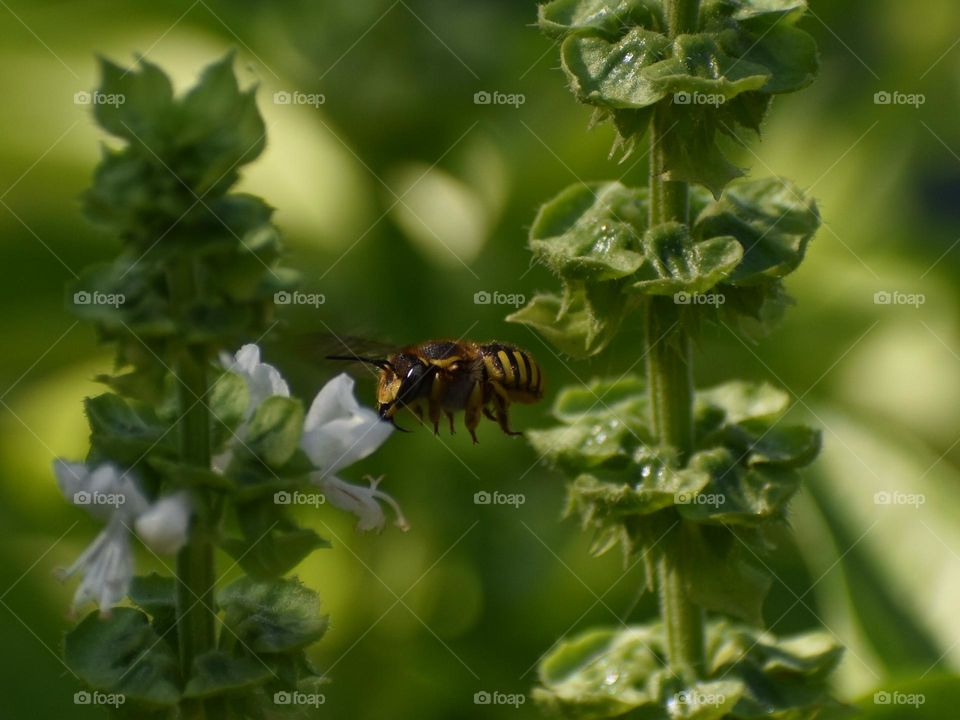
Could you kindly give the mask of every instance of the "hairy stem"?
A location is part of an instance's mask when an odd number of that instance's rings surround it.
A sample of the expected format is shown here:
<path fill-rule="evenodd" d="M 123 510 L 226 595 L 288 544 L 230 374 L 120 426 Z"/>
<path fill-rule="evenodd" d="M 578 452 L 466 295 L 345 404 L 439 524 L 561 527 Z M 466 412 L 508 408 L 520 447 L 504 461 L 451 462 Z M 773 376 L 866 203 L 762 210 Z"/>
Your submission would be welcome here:
<path fill-rule="evenodd" d="M 177 555 L 177 625 L 182 677 L 189 678 L 194 658 L 216 647 L 214 595 L 215 573 L 213 548 L 206 525 L 209 519 L 207 500 L 202 492 L 194 492 L 195 511 L 189 542 Z M 210 467 L 210 416 L 205 400 L 208 389 L 207 362 L 203 354 L 185 346 L 176 351 L 175 370 L 178 382 L 179 444 L 181 459 L 185 464 L 206 468 Z M 196 293 L 193 265 L 188 262 L 174 269 L 169 276 L 171 299 L 181 312 L 186 312 Z M 198 719 L 222 717 L 219 703 L 184 702 L 182 709 L 185 718 Z"/>
<path fill-rule="evenodd" d="M 645 307 L 646 367 L 654 430 L 660 443 L 677 449 L 677 462 L 685 465 L 693 447 L 693 392 L 691 342 L 687 331 L 681 321 L 680 310 L 671 297 L 652 297 Z M 673 668 L 691 678 L 702 676 L 705 662 L 703 611 L 688 599 L 687 589 L 695 579 L 687 577 L 682 562 L 682 530 L 676 527 L 663 541 L 658 566 L 658 577 L 661 618 L 667 633 L 668 660 Z M 669 130 L 667 111 L 658 107 L 650 127 L 650 225 L 671 221 L 689 224 L 688 187 L 686 183 L 665 180 L 666 161 L 663 137 Z M 667 0 L 666 6 L 671 36 L 697 31 L 700 0 Z"/>

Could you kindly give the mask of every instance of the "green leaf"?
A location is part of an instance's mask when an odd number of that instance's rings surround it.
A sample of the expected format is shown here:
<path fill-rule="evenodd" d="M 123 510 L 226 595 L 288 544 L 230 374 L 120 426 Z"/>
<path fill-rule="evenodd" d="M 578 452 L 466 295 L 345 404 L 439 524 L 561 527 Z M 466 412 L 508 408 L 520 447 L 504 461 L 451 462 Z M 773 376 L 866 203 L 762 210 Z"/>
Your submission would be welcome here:
<path fill-rule="evenodd" d="M 583 527 L 600 530 L 636 517 L 652 514 L 675 504 L 678 496 L 693 496 L 700 492 L 710 478 L 704 474 L 684 471 L 672 471 L 663 464 L 651 467 L 651 472 L 641 473 L 639 481 L 616 483 L 611 476 L 604 480 L 589 474 L 579 475 L 568 490 L 568 514 L 575 512 L 581 516 Z"/>
<path fill-rule="evenodd" d="M 526 325 L 537 331 L 561 351 L 577 358 L 589 357 L 602 351 L 613 338 L 625 313 L 629 308 L 625 303 L 606 316 L 596 316 L 591 314 L 583 291 L 568 293 L 568 300 L 552 294 L 537 294 L 522 308 L 508 316 L 507 321 Z"/>
<path fill-rule="evenodd" d="M 768 633 L 749 628 L 719 624 L 713 626 L 708 632 L 712 658 L 710 662 L 712 674 L 721 677 L 738 677 L 744 682 L 745 690 L 731 717 L 736 718 L 784 718 L 790 720 L 812 720 L 823 716 L 823 710 L 838 708 L 838 704 L 830 695 L 829 676 L 841 659 L 843 649 L 828 633 L 814 632 L 780 639 Z"/>
<path fill-rule="evenodd" d="M 699 294 L 711 289 L 729 275 L 742 259 L 742 249 L 733 237 L 714 237 L 704 242 L 694 242 L 686 225 L 672 222 L 662 224 L 650 229 L 644 238 L 644 252 L 645 262 L 642 268 L 630 278 L 630 288 L 645 294 L 658 295 L 669 295 L 681 292 Z"/>
<path fill-rule="evenodd" d="M 162 612 L 175 609 L 176 580 L 172 577 L 152 573 L 145 576 L 135 576 L 131 583 L 129 594 L 130 600 L 152 615 Z"/>
<path fill-rule="evenodd" d="M 249 422 L 243 445 L 253 452 L 269 466 L 278 467 L 287 462 L 298 448 L 303 425 L 304 411 L 300 399 L 277 396 L 273 396 L 268 398 L 259 405 Z"/>
<path fill-rule="evenodd" d="M 90 426 L 92 451 L 98 458 L 109 459 L 124 465 L 133 465 L 143 460 L 147 453 L 159 454 L 165 452 L 174 452 L 173 441 L 164 425 L 159 422 L 151 408 L 145 405 L 131 403 L 113 393 L 105 393 L 95 397 L 84 399 L 84 409 Z"/>
<path fill-rule="evenodd" d="M 764 88 L 770 77 L 770 72 L 762 66 L 744 59 L 728 56 L 714 38 L 709 34 L 679 35 L 673 42 L 671 57 L 648 68 L 642 73 L 646 81 L 659 90 L 660 97 L 679 93 L 700 94 L 716 96 L 715 105 L 735 97 L 739 94 Z M 684 100 L 691 102 L 692 97 Z M 675 102 L 682 102 L 675 97 Z"/>
<path fill-rule="evenodd" d="M 93 105 L 95 119 L 102 128 L 112 134 L 138 144 L 142 143 L 151 148 L 157 148 L 162 144 L 166 126 L 170 121 L 173 104 L 173 87 L 168 77 L 156 66 L 141 57 L 138 68 L 124 69 L 104 58 L 100 58 L 101 82 L 98 91 L 102 96 Z"/>
<path fill-rule="evenodd" d="M 555 418 L 568 423 L 589 418 L 600 418 L 609 414 L 645 417 L 650 413 L 644 378 L 636 375 L 625 375 L 618 378 L 594 378 L 584 385 L 568 386 L 558 392 L 551 411 Z"/>
<path fill-rule="evenodd" d="M 576 35 L 566 38 L 561 47 L 561 59 L 572 88 L 582 102 L 609 108 L 626 109 L 645 108 L 661 100 L 668 93 L 664 86 L 653 81 L 643 70 L 665 59 L 671 44 L 663 35 L 640 28 L 634 28 L 618 40 L 611 43 L 601 37 L 586 35 Z"/>
<path fill-rule="evenodd" d="M 813 461 L 821 449 L 821 432 L 805 426 L 772 424 L 761 420 L 746 421 L 732 429 L 734 436 L 749 453 L 747 460 L 749 465 L 769 464 L 782 465 L 790 467 L 802 467 Z"/>
<path fill-rule="evenodd" d="M 236 510 L 242 538 L 224 540 L 221 544 L 253 578 L 266 580 L 279 577 L 293 569 L 314 550 L 330 547 L 329 542 L 322 538 L 312 529 L 300 527 L 287 516 L 286 505 L 279 505 L 264 498 L 260 498 L 254 501 L 238 504 Z M 321 500 L 322 495 L 314 489 L 314 495 Z"/>
<path fill-rule="evenodd" d="M 223 58 L 204 69 L 197 84 L 184 98 L 181 105 L 182 121 L 177 143 L 182 147 L 191 147 L 197 153 L 190 164 L 188 174 L 191 187 L 200 195 L 209 191 L 215 183 L 225 188 L 235 181 L 238 167 L 255 159 L 265 147 L 265 127 L 255 102 L 254 90 L 240 91 L 233 69 L 234 55 L 230 53 Z"/>
<path fill-rule="evenodd" d="M 698 497 L 686 498 L 678 506 L 681 515 L 688 520 L 701 523 L 709 522 L 754 527 L 781 516 L 785 511 L 786 505 L 799 488 L 800 477 L 792 468 L 775 465 L 758 464 L 751 469 L 741 462 L 748 456 L 734 448 L 721 447 L 693 454 L 688 465 L 688 469 L 706 473 L 710 478 Z"/>
<path fill-rule="evenodd" d="M 632 190 L 616 182 L 608 183 L 582 184 L 569 187 L 540 209 L 530 232 L 530 246 L 535 258 L 542 262 L 559 277 L 572 280 L 595 281 L 611 280 L 626 277 L 638 269 L 643 261 L 639 242 L 646 227 L 648 210 L 646 190 Z"/>
<path fill-rule="evenodd" d="M 735 285 L 750 285 L 785 276 L 797 268 L 804 256 L 807 245 L 819 227 L 820 218 L 816 203 L 793 184 L 780 178 L 767 178 L 759 180 L 738 183 L 728 188 L 721 198 L 705 208 L 694 223 L 693 234 L 698 240 L 719 236 L 733 236 L 743 248 L 743 259 L 727 281 Z"/>
<path fill-rule="evenodd" d="M 562 641 L 544 658 L 539 667 L 540 686 L 534 690 L 534 699 L 549 713 L 575 718 L 610 718 L 641 710 L 650 713 L 660 705 L 659 683 L 663 671 L 661 659 L 664 655 L 662 632 L 642 627 L 631 627 L 623 630 L 594 630 L 569 640 Z M 658 714 L 636 714 L 643 718 L 668 718 L 662 710 Z"/>
<path fill-rule="evenodd" d="M 295 579 L 282 579 L 265 582 L 242 578 L 224 588 L 218 595 L 219 603 L 225 613 L 225 622 L 238 637 L 253 651 L 259 653 L 283 653 L 301 648 L 319 639 L 327 629 L 328 617 L 320 613 L 320 600 L 316 593 Z"/>
<path fill-rule="evenodd" d="M 762 625 L 762 606 L 773 580 L 758 558 L 762 556 L 752 543 L 727 528 L 698 525 L 686 522 L 682 524 L 680 560 L 684 577 L 692 579 L 687 588 L 688 599 L 708 610 L 731 615 L 756 625 Z"/>
<path fill-rule="evenodd" d="M 175 705 L 179 699 L 177 659 L 168 645 L 160 640 L 145 614 L 134 608 L 115 607 L 109 617 L 102 618 L 95 612 L 90 614 L 65 636 L 64 659 L 69 668 L 93 688 L 113 693 L 122 693 L 128 701 L 137 701 L 152 705 L 168 706 Z"/>
<path fill-rule="evenodd" d="M 263 661 L 252 657 L 232 657 L 220 650 L 211 650 L 193 659 L 191 675 L 184 692 L 185 698 L 204 698 L 251 689 L 260 686 L 272 678 L 273 672 Z"/>
<path fill-rule="evenodd" d="M 660 141 L 665 157 L 665 180 L 702 184 L 709 189 L 715 198 L 719 197 L 724 187 L 732 180 L 743 175 L 743 171 L 729 162 L 717 144 L 717 132 L 722 128 L 720 122 L 724 116 L 723 111 L 714 109 L 710 106 L 672 103 L 669 107 L 666 123 L 667 130 Z"/>
<path fill-rule="evenodd" d="M 626 28 L 637 26 L 653 30 L 663 30 L 665 26 L 660 0 L 553 0 L 538 7 L 538 17 L 540 29 L 548 36 L 561 38 L 576 31 L 590 30 L 614 39 L 623 33 Z"/>
<path fill-rule="evenodd" d="M 732 381 L 707 389 L 697 391 L 696 398 L 697 414 L 704 413 L 707 407 L 715 407 L 721 410 L 728 423 L 737 423 L 753 419 L 775 419 L 785 412 L 790 402 L 789 394 L 766 383 L 755 383 L 744 381 Z"/>
<path fill-rule="evenodd" d="M 766 69 L 770 78 L 762 87 L 763 93 L 776 94 L 795 92 L 811 84 L 819 71 L 819 59 L 816 41 L 807 33 L 784 23 L 780 23 L 754 33 L 728 31 L 720 35 L 720 43 L 728 53 L 742 62 Z"/>
<path fill-rule="evenodd" d="M 732 17 L 745 23 L 761 22 L 763 26 L 786 25 L 794 23 L 807 11 L 807 0 L 741 0 L 734 4 L 735 10 Z"/>
<path fill-rule="evenodd" d="M 235 432 L 245 415 L 250 401 L 247 384 L 243 377 L 236 373 L 223 371 L 214 380 L 209 390 L 207 404 L 211 413 L 211 444 L 215 451 L 223 449 L 225 445 L 233 441 Z"/>
<path fill-rule="evenodd" d="M 686 720 L 719 720 L 727 717 L 739 700 L 744 691 L 744 684 L 737 680 L 721 680 L 710 682 L 700 682 L 673 695 L 675 701 L 671 706 L 671 718 Z"/>

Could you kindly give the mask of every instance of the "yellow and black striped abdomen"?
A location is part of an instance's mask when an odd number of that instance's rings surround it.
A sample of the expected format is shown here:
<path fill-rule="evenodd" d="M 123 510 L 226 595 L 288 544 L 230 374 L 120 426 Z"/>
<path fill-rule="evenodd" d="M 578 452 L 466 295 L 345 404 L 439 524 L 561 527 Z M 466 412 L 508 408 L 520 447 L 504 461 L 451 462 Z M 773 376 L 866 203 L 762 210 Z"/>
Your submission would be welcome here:
<path fill-rule="evenodd" d="M 510 400 L 516 402 L 534 402 L 542 397 L 542 374 L 539 366 L 530 353 L 513 346 L 497 343 L 481 345 L 481 355 L 483 359 L 485 375 L 488 380 L 495 382 L 508 394 Z"/>

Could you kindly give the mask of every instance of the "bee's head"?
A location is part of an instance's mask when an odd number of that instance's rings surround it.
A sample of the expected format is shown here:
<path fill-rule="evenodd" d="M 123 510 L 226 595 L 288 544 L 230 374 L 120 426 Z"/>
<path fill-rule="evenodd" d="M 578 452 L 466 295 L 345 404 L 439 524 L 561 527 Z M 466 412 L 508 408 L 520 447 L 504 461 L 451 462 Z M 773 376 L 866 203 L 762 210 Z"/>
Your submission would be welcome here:
<path fill-rule="evenodd" d="M 379 413 L 381 418 L 391 420 L 399 408 L 410 404 L 429 390 L 429 382 L 432 376 L 431 368 L 416 356 L 408 353 L 399 353 L 391 358 L 388 367 L 381 368 L 378 390 Z"/>
<path fill-rule="evenodd" d="M 377 390 L 378 412 L 380 418 L 391 423 L 399 429 L 394 418 L 397 411 L 429 391 L 433 372 L 430 366 L 415 355 L 407 353 L 398 353 L 386 358 L 375 358 L 356 356 L 328 356 L 329 359 L 357 361 L 377 367 L 380 371 Z"/>

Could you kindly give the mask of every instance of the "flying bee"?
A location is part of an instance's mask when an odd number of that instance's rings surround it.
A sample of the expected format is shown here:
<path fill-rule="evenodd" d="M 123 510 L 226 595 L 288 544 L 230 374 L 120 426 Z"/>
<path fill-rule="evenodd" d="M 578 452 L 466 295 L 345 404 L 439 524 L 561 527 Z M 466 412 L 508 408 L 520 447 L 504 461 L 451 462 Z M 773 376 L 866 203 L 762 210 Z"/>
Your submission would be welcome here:
<path fill-rule="evenodd" d="M 497 423 L 506 435 L 520 435 L 509 427 L 509 407 L 511 403 L 531 404 L 542 398 L 542 374 L 539 366 L 530 353 L 511 345 L 495 342 L 479 343 L 467 341 L 434 340 L 406 347 L 381 358 L 348 355 L 328 356 L 329 359 L 358 361 L 377 367 L 379 371 L 377 394 L 379 416 L 396 425 L 395 416 L 402 409 L 409 409 L 422 421 L 429 421 L 437 434 L 441 415 L 446 415 L 453 434 L 455 413 L 465 410 L 465 424 L 474 442 L 478 442 L 476 432 L 482 414 Z"/>

